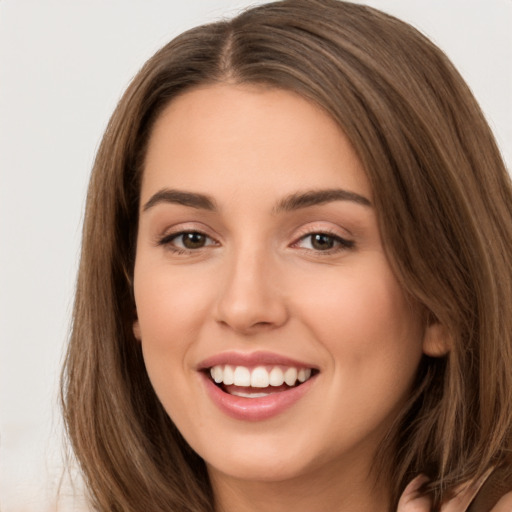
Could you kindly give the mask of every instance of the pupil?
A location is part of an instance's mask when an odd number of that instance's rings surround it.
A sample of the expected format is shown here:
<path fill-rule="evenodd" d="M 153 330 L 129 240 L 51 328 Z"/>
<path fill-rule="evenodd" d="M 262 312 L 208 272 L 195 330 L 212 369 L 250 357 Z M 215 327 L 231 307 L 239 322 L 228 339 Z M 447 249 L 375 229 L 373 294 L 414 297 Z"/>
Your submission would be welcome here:
<path fill-rule="evenodd" d="M 200 233 L 193 232 L 191 233 L 187 233 L 183 235 L 183 243 L 186 248 L 191 249 L 200 248 L 204 246 L 205 240 L 205 236 Z"/>
<path fill-rule="evenodd" d="M 313 234 L 312 246 L 316 249 L 321 250 L 327 250 L 333 248 L 334 244 L 334 240 L 331 236 L 324 234 Z"/>

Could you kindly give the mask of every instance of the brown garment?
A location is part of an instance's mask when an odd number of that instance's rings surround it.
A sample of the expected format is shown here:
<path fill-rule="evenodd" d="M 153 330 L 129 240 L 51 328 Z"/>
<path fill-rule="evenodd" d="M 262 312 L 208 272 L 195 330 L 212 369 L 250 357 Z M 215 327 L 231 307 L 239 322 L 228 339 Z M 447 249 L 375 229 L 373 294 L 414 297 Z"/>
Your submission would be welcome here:
<path fill-rule="evenodd" d="M 480 490 L 466 512 L 489 512 L 502 496 L 512 491 L 512 465 L 506 465 L 498 468 L 494 470 Z"/>

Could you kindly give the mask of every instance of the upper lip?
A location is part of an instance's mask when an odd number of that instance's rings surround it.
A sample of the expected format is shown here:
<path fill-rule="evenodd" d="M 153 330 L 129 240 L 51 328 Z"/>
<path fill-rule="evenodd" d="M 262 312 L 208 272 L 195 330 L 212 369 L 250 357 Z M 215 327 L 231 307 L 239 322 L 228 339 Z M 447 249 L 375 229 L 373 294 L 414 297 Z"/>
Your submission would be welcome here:
<path fill-rule="evenodd" d="M 198 364 L 198 370 L 205 370 L 217 365 L 229 364 L 235 366 L 244 366 L 249 367 L 269 365 L 277 365 L 301 368 L 306 368 L 317 369 L 314 365 L 275 353 L 269 352 L 258 351 L 249 353 L 237 352 L 223 352 L 207 358 Z"/>

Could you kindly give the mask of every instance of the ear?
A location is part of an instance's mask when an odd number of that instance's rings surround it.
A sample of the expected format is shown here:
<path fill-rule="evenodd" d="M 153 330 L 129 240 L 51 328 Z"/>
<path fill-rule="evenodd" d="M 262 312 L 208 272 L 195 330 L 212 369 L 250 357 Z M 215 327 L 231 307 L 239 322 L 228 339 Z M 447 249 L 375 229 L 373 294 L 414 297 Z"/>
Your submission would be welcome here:
<path fill-rule="evenodd" d="M 140 326 L 136 313 L 134 314 L 135 318 L 132 325 L 132 328 L 134 336 L 137 341 L 141 341 L 141 333 Z"/>
<path fill-rule="evenodd" d="M 451 340 L 448 331 L 444 326 L 436 320 L 431 320 L 425 330 L 423 341 L 423 353 L 428 356 L 433 357 L 442 357 L 448 354 L 451 348 Z"/>

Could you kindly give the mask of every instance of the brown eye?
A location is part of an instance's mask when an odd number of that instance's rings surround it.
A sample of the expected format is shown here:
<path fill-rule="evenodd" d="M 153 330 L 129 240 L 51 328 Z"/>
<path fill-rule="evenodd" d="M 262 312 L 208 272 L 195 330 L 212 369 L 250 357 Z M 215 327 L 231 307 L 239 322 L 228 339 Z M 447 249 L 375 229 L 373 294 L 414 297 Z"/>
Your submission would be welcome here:
<path fill-rule="evenodd" d="M 165 236 L 159 241 L 159 245 L 165 246 L 176 251 L 189 251 L 198 250 L 209 246 L 216 245 L 215 240 L 203 233 L 195 231 L 182 231 L 184 232 L 175 233 Z"/>
<path fill-rule="evenodd" d="M 335 245 L 336 241 L 334 237 L 326 234 L 320 233 L 315 234 L 311 235 L 311 245 L 313 249 L 322 251 L 332 249 Z"/>
<path fill-rule="evenodd" d="M 203 234 L 198 232 L 190 232 L 188 233 L 184 233 L 178 236 L 177 239 L 181 238 L 182 246 L 187 249 L 197 249 L 201 248 L 205 246 L 207 241 L 207 237 Z"/>
<path fill-rule="evenodd" d="M 326 233 L 319 232 L 315 233 L 311 233 L 301 238 L 295 245 L 299 247 L 313 251 L 322 252 L 336 252 L 337 250 L 352 249 L 355 245 L 354 241 L 348 240 L 332 234 Z"/>

